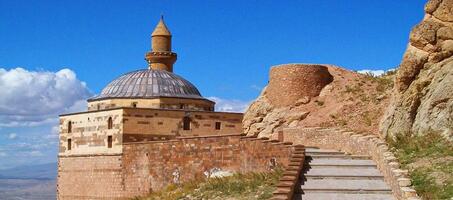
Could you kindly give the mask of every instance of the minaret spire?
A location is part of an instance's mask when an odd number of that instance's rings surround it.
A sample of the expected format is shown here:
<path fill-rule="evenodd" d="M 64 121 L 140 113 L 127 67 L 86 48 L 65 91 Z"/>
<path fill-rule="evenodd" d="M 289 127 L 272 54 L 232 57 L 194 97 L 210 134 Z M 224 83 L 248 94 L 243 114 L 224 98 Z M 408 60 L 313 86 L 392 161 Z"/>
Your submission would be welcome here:
<path fill-rule="evenodd" d="M 171 41 L 172 35 L 168 28 L 165 24 L 163 15 L 161 15 L 160 21 L 159 21 L 151 35 L 151 45 L 152 51 L 147 53 L 145 56 L 145 60 L 147 60 L 151 69 L 158 70 L 165 70 L 173 73 L 173 65 L 177 58 L 177 54 L 171 51 Z"/>

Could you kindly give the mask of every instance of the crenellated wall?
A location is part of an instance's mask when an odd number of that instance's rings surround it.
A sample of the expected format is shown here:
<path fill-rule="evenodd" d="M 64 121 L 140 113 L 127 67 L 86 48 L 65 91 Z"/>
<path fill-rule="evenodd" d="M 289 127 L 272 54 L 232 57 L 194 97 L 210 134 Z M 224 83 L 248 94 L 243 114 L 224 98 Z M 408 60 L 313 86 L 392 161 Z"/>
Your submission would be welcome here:
<path fill-rule="evenodd" d="M 294 150 L 293 146 L 287 143 L 282 143 L 274 140 L 262 139 L 240 135 L 223 135 L 216 136 L 183 137 L 167 141 L 158 141 L 131 143 L 123 144 L 122 154 L 82 156 L 64 156 L 59 158 L 58 199 L 117 199 L 145 195 L 152 191 L 157 190 L 171 183 L 179 183 L 198 178 L 210 176 L 211 172 L 218 170 L 235 172 L 264 171 L 270 170 L 278 165 L 285 166 L 289 164 L 291 155 Z"/>

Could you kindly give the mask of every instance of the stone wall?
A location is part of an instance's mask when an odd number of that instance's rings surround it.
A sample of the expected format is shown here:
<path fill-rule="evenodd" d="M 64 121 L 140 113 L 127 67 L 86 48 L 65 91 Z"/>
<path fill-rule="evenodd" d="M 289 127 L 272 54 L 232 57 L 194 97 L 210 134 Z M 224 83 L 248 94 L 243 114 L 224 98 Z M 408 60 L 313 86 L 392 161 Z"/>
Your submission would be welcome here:
<path fill-rule="evenodd" d="M 194 136 L 211 135 L 234 134 L 238 134 L 242 132 L 242 113 L 207 112 L 197 111 L 168 110 L 160 109 L 142 109 L 124 108 L 123 120 L 124 142 L 133 142 L 147 140 L 157 140 L 153 137 L 178 136 Z M 183 130 L 183 118 L 187 116 L 190 120 L 190 130 Z M 220 129 L 216 131 L 215 126 L 216 122 L 220 122 Z"/>
<path fill-rule="evenodd" d="M 168 141 L 157 141 L 123 144 L 122 154 L 107 156 L 103 155 L 81 156 L 60 156 L 59 161 L 58 192 L 59 199 L 117 199 L 123 197 L 131 197 L 145 195 L 151 191 L 159 189 L 171 183 L 178 183 L 198 178 L 209 177 L 213 172 L 220 171 L 242 172 L 257 171 L 266 171 L 279 165 L 285 166 L 289 165 L 291 153 L 295 150 L 290 144 L 239 135 L 223 135 L 217 136 L 184 137 Z"/>
<path fill-rule="evenodd" d="M 305 98 L 309 98 L 318 96 L 324 87 L 333 81 L 333 77 L 329 72 L 327 66 L 312 64 L 285 64 L 272 67 L 270 71 L 269 84 L 266 91 L 268 93 L 267 96 L 273 105 L 277 107 L 290 106 L 300 99 Z"/>
<path fill-rule="evenodd" d="M 124 188 L 122 158 L 121 154 L 116 155 L 68 156 L 60 156 L 58 162 L 57 199 L 73 200 L 94 199 L 105 199 L 118 198 L 123 195 Z"/>
<path fill-rule="evenodd" d="M 288 164 L 291 151 L 290 145 L 274 142 L 268 140 L 251 137 L 245 137 L 238 135 L 232 135 L 230 136 L 220 136 L 200 137 L 182 138 L 165 142 L 154 142 L 130 144 L 124 145 L 124 158 L 126 190 L 129 196 L 140 195 L 144 195 L 150 191 L 159 189 L 171 183 L 179 183 L 208 176 L 217 170 L 235 172 L 248 172 L 252 171 L 256 172 L 269 170 L 276 166 L 272 166 L 273 160 L 278 165 L 284 166 Z"/>
<path fill-rule="evenodd" d="M 116 109 L 93 111 L 64 115 L 60 116 L 60 132 L 59 155 L 85 155 L 98 154 L 121 153 L 123 143 L 143 141 L 162 140 L 166 140 L 174 138 L 178 136 L 193 136 L 212 135 L 237 134 L 242 132 L 242 128 L 241 124 L 243 115 L 242 113 L 211 112 L 209 111 L 192 111 L 157 109 L 134 108 L 116 108 Z M 190 120 L 190 130 L 183 130 L 183 118 L 187 116 Z M 108 149 L 108 137 L 112 136 L 112 147 Z M 109 118 L 112 118 L 112 127 L 108 127 Z M 68 139 L 71 139 L 71 150 L 68 149 Z M 69 131 L 69 123 L 71 123 L 71 131 Z M 220 126 L 216 130 L 216 122 Z"/>
<path fill-rule="evenodd" d="M 146 99 L 136 99 L 114 98 L 102 100 L 88 102 L 88 111 L 111 109 L 113 108 L 128 107 L 146 108 L 163 109 L 181 109 L 181 105 L 184 110 L 192 110 L 209 111 L 213 111 L 215 103 L 209 100 L 205 99 L 196 99 L 174 98 L 170 98 L 160 97 L 162 98 Z"/>
<path fill-rule="evenodd" d="M 110 110 L 102 112 L 95 112 L 79 113 L 68 115 L 64 115 L 60 116 L 59 147 L 59 155 L 81 155 L 104 154 L 121 153 L 122 149 L 123 137 L 122 133 L 123 129 L 122 123 L 123 119 L 123 111 L 119 109 L 115 110 Z M 112 147 L 108 149 L 108 136 L 112 136 Z M 112 120 L 112 126 L 109 130 L 108 123 L 110 117 Z M 68 139 L 71 139 L 71 150 L 68 149 Z M 71 125 L 71 131 L 68 130 Z"/>

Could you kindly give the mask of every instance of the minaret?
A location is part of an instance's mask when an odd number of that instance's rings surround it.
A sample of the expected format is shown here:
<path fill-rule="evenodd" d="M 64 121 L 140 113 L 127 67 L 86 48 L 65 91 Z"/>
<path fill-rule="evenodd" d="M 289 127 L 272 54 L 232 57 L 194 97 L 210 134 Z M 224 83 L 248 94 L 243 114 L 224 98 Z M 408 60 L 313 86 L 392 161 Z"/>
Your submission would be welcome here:
<path fill-rule="evenodd" d="M 165 70 L 173 73 L 173 65 L 177 58 L 177 54 L 172 52 L 171 51 L 171 39 L 172 35 L 165 24 L 162 15 L 161 18 L 151 35 L 151 43 L 152 51 L 145 54 L 145 59 L 149 64 L 149 68 L 156 70 Z"/>

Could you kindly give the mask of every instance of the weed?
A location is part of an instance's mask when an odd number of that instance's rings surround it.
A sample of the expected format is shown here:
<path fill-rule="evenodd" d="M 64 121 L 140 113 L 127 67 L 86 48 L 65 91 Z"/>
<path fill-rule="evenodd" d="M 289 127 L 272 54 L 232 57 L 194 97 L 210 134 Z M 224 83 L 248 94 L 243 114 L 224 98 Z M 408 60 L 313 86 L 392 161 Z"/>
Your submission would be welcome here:
<path fill-rule="evenodd" d="M 409 174 L 414 187 L 419 195 L 426 199 L 448 199 L 453 197 L 453 161 L 445 158 L 453 157 L 453 145 L 447 141 L 439 133 L 428 133 L 423 136 L 417 136 L 413 137 L 408 134 L 398 134 L 394 140 L 389 138 L 388 141 L 401 163 L 403 168 L 409 169 Z M 438 174 L 443 174 L 441 179 Z"/>
<path fill-rule="evenodd" d="M 283 169 L 277 169 L 267 173 L 260 173 L 254 172 L 243 174 L 238 173 L 228 177 L 212 178 L 201 180 L 196 180 L 178 185 L 170 185 L 163 189 L 152 193 L 148 197 L 142 198 L 137 198 L 134 200 L 153 200 L 157 199 L 166 200 L 189 199 L 211 199 L 218 198 L 223 199 L 229 197 L 234 197 L 238 199 L 253 199 L 262 200 L 272 198 L 272 193 L 275 189 L 275 187 L 283 173 Z"/>

